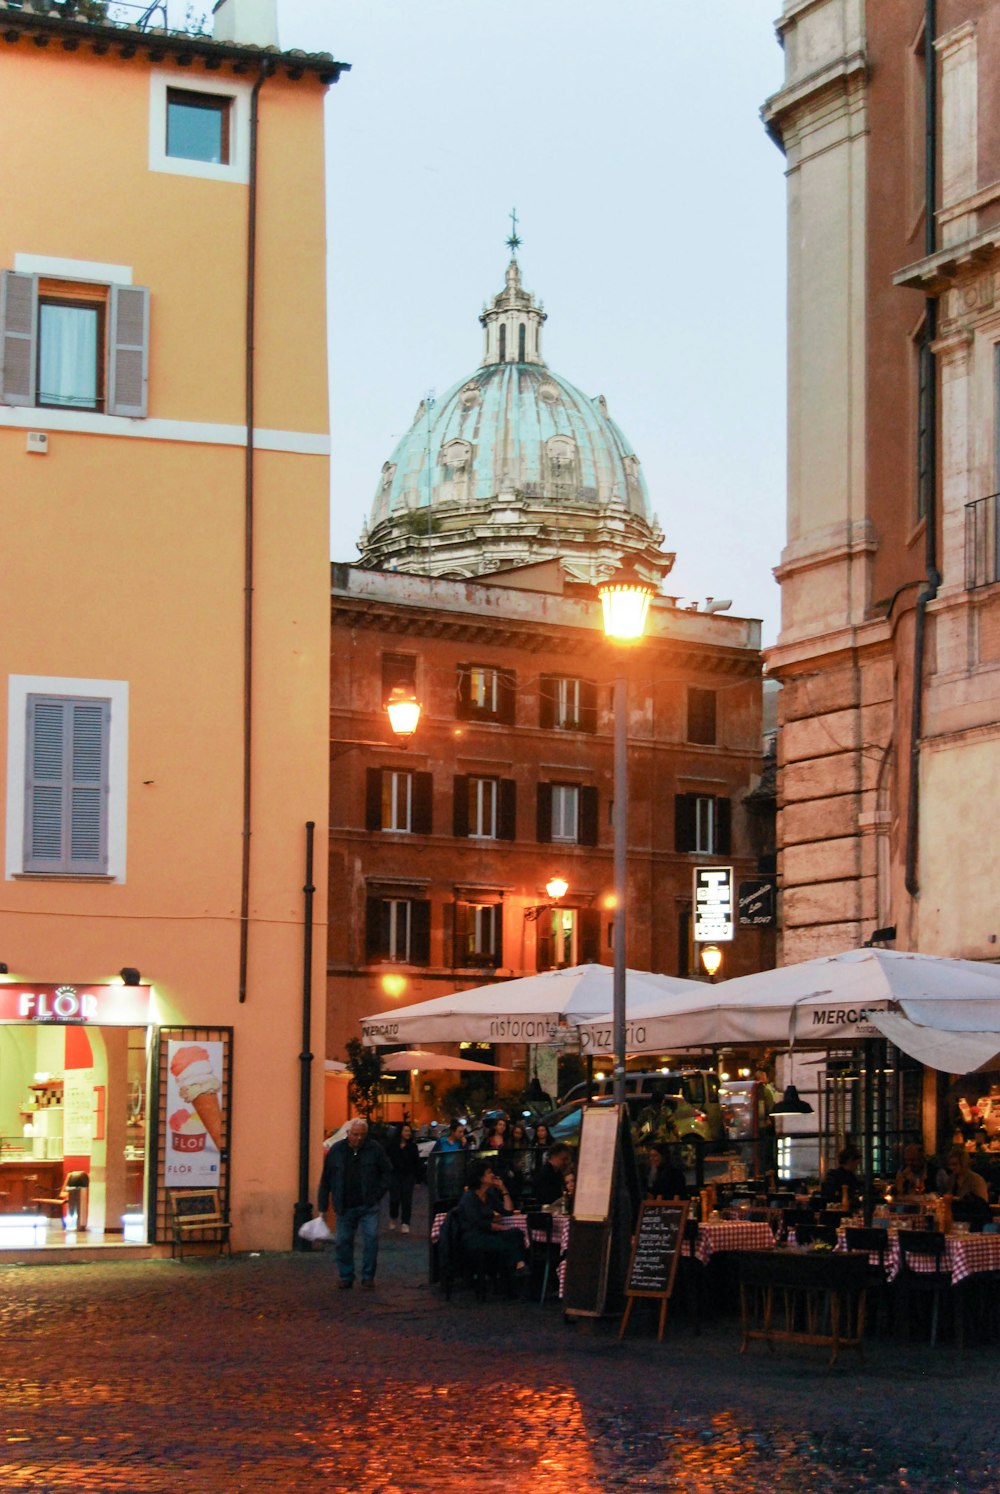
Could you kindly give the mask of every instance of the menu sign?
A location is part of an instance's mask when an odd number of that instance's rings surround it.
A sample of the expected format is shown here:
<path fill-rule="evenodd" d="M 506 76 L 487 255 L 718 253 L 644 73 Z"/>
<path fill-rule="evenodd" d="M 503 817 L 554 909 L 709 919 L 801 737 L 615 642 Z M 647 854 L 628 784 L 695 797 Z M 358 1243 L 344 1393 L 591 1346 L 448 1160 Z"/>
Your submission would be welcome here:
<path fill-rule="evenodd" d="M 642 1204 L 634 1238 L 626 1285 L 628 1300 L 618 1336 L 624 1335 L 634 1299 L 640 1297 L 661 1299 L 658 1339 L 662 1340 L 666 1319 L 668 1299 L 672 1293 L 688 1210 L 687 1202 L 648 1201 Z"/>

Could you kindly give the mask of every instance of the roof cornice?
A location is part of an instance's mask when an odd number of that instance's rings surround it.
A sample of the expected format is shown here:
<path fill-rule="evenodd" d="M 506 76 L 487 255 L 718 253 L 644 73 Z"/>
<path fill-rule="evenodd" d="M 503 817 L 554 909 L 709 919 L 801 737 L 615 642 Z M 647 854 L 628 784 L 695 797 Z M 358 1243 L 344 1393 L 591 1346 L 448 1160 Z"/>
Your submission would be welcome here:
<path fill-rule="evenodd" d="M 236 74 L 266 69 L 271 73 L 283 72 L 293 82 L 307 76 L 323 84 L 337 83 L 341 73 L 350 70 L 350 64 L 336 61 L 330 54 L 290 51 L 219 40 L 210 36 L 89 20 L 51 12 L 43 1 L 36 10 L 29 0 L 15 8 L 5 0 L 0 0 L 0 36 L 9 46 L 29 37 L 40 50 L 53 43 L 70 52 L 86 47 L 97 55 L 115 53 L 126 61 L 136 57 L 155 64 L 171 58 L 181 67 L 200 61 L 210 72 L 228 64 Z"/>

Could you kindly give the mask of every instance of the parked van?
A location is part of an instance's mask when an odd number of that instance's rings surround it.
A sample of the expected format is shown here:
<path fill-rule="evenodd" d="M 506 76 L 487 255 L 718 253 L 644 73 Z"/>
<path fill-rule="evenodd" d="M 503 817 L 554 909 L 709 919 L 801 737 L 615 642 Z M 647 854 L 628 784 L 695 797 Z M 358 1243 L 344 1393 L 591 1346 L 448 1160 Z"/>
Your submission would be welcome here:
<path fill-rule="evenodd" d="M 712 1070 L 684 1069 L 675 1071 L 627 1071 L 625 1077 L 625 1100 L 645 1100 L 655 1104 L 668 1095 L 681 1095 L 699 1114 L 702 1120 L 695 1129 L 708 1140 L 724 1143 L 728 1136 L 719 1095 L 720 1082 L 717 1074 Z M 590 1095 L 595 1099 L 613 1096 L 614 1080 L 609 1076 L 602 1079 L 594 1079 Z M 588 1094 L 586 1082 L 575 1085 L 562 1099 L 561 1104 L 585 1099 Z"/>

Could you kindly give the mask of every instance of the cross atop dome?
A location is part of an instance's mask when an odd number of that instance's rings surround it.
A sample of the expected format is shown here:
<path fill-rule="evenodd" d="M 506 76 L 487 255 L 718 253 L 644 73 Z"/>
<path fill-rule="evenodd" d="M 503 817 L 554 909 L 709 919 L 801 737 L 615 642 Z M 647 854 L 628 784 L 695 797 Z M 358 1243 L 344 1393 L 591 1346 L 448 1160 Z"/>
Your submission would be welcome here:
<path fill-rule="evenodd" d="M 511 223 L 511 233 L 505 242 L 510 249 L 513 259 L 516 259 L 516 253 L 522 242 L 517 233 L 517 224 L 518 222 L 516 208 L 513 208 L 510 213 Z"/>

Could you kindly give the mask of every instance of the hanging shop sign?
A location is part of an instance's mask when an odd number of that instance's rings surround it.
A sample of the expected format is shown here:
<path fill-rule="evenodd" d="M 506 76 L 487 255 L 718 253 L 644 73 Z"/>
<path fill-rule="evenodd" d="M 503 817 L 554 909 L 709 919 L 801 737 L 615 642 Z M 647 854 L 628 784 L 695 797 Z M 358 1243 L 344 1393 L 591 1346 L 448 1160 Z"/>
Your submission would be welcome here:
<path fill-rule="evenodd" d="M 734 940 L 734 900 L 733 867 L 694 867 L 694 942 L 699 943 L 715 943 Z"/>
<path fill-rule="evenodd" d="M 56 1024 L 79 1023 L 122 1026 L 144 1026 L 150 1023 L 151 990 L 149 986 L 50 984 L 2 984 L 0 988 L 0 1023 L 49 1023 Z"/>
<path fill-rule="evenodd" d="M 739 883 L 739 923 L 741 927 L 773 927 L 775 916 L 775 878 L 762 878 Z"/>

